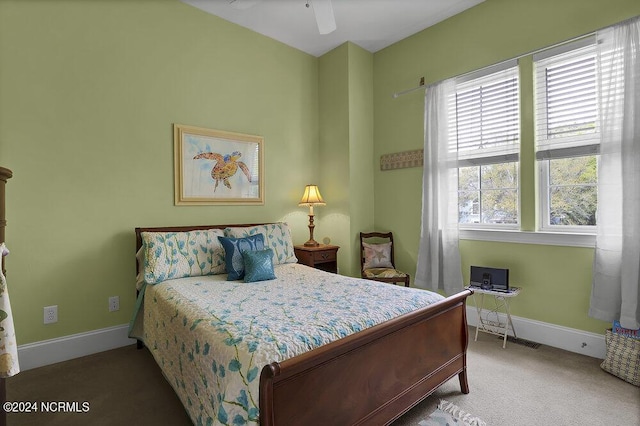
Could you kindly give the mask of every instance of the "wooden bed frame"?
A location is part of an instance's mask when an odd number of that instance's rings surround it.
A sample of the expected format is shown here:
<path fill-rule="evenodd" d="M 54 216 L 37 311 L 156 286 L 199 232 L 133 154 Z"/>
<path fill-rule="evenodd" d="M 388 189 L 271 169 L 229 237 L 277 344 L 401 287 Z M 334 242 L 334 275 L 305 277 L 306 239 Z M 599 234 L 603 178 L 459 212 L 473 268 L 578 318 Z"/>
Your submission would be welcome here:
<path fill-rule="evenodd" d="M 466 354 L 468 343 L 468 333 L 466 317 L 466 298 L 473 292 L 465 290 L 436 303 L 377 325 L 284 361 L 271 363 L 263 368 L 260 377 L 259 413 L 261 426 L 306 425 L 342 425 L 389 424 L 434 392 L 441 385 L 457 375 L 463 393 L 469 393 L 466 365 Z M 175 232 L 205 229 L 260 225 L 256 224 L 136 228 L 136 253 L 141 246 L 141 232 Z"/>

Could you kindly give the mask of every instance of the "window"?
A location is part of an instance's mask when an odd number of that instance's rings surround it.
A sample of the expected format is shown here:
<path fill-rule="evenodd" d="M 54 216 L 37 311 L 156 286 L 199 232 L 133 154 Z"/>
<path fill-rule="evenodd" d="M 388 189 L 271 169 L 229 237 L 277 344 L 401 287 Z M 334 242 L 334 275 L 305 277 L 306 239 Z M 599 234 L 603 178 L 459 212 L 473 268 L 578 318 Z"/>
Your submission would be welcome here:
<path fill-rule="evenodd" d="M 456 80 L 456 88 L 449 107 L 449 119 L 450 149 L 458 152 L 458 211 L 459 223 L 469 227 L 517 227 L 519 222 L 519 184 L 518 169 L 520 135 L 519 94 L 517 61 L 514 60 Z"/>
<path fill-rule="evenodd" d="M 535 79 L 536 158 L 538 162 L 539 183 L 540 229 L 548 231 L 579 232 L 595 232 L 597 201 L 597 172 L 600 137 L 598 118 L 597 72 L 594 39 L 590 38 L 576 43 L 562 46 L 534 55 Z"/>

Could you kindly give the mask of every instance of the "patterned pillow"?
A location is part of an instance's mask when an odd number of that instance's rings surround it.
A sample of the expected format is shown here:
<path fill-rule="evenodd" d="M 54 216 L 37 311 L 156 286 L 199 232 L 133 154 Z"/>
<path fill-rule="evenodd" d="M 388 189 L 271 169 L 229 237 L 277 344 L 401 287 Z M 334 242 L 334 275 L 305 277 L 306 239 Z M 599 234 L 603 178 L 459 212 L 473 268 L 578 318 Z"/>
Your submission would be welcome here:
<path fill-rule="evenodd" d="M 264 238 L 263 234 L 259 234 L 243 238 L 238 238 L 219 236 L 218 238 L 224 248 L 225 254 L 225 261 L 228 281 L 238 280 L 244 278 L 244 262 L 242 254 L 245 251 L 249 251 L 264 250 Z"/>
<path fill-rule="evenodd" d="M 144 255 L 143 268 L 144 281 L 151 285 L 168 279 L 225 273 L 224 250 L 217 238 L 223 235 L 223 231 L 218 229 L 210 229 L 181 232 L 145 232 L 141 233 L 142 241 L 142 250 Z"/>
<path fill-rule="evenodd" d="M 276 278 L 274 271 L 272 257 L 273 259 L 273 253 L 272 249 L 266 248 L 268 249 L 256 251 L 246 251 L 241 253 L 244 261 L 245 273 L 244 278 L 244 282 L 251 282 L 271 280 Z"/>
<path fill-rule="evenodd" d="M 254 227 L 229 227 L 224 230 L 226 236 L 239 238 L 257 234 L 264 234 L 265 238 L 265 247 L 273 249 L 273 261 L 274 265 L 289 263 L 297 263 L 297 259 L 294 252 L 294 247 L 292 242 L 290 230 L 287 224 L 283 222 L 270 224 L 253 226 Z"/>
<path fill-rule="evenodd" d="M 363 269 L 378 268 L 393 268 L 391 261 L 391 242 L 378 244 L 363 243 L 364 255 L 364 262 Z"/>

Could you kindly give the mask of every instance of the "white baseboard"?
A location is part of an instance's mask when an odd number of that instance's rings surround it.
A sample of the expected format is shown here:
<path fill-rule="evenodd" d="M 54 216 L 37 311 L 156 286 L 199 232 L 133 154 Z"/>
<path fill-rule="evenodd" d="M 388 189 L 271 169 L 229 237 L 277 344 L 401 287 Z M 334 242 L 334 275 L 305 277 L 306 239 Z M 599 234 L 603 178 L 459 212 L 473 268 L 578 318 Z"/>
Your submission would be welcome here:
<path fill-rule="evenodd" d="M 517 337 L 534 342 L 589 356 L 595 358 L 604 359 L 606 354 L 606 348 L 604 334 L 603 330 L 603 335 L 534 320 L 511 315 Z M 468 324 L 475 327 L 478 322 L 478 315 L 475 306 L 467 306 L 467 318 Z M 500 314 L 499 317 L 500 322 L 506 322 L 507 319 L 506 314 Z M 486 313 L 485 309 L 482 314 Z"/>
<path fill-rule="evenodd" d="M 21 372 L 31 369 L 64 361 L 133 344 L 137 341 L 128 337 L 128 324 L 126 324 L 62 337 L 18 346 L 18 355 Z"/>
<path fill-rule="evenodd" d="M 129 345 L 135 344 L 136 340 L 128 338 L 128 324 L 77 334 L 18 346 L 18 352 L 20 367 L 23 371 Z M 524 339 L 597 358 L 604 359 L 606 352 L 604 335 L 597 334 L 520 317 L 512 316 L 513 321 L 517 336 Z M 478 323 L 476 308 L 472 306 L 467 306 L 467 319 L 469 325 L 474 326 Z M 506 321 L 506 315 L 501 314 L 500 321 Z"/>

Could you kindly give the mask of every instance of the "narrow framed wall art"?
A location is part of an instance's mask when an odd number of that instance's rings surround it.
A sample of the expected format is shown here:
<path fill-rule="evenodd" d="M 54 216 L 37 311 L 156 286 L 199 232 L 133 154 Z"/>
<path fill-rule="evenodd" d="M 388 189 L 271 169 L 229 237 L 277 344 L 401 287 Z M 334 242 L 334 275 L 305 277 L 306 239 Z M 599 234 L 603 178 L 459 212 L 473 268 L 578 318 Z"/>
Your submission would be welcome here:
<path fill-rule="evenodd" d="M 174 151 L 175 205 L 241 205 L 260 205 L 264 204 L 264 177 L 263 150 L 264 138 L 260 136 L 210 129 L 178 124 L 174 124 Z"/>

